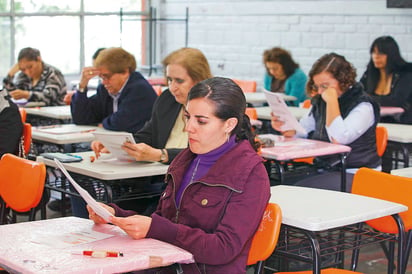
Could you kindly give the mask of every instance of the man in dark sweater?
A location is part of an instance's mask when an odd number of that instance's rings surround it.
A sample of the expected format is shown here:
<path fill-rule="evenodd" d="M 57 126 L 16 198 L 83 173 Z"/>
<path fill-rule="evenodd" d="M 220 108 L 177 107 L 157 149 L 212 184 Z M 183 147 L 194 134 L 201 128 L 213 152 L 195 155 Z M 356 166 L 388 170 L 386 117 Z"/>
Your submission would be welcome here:
<path fill-rule="evenodd" d="M 96 60 L 94 67 L 84 67 L 77 92 L 72 96 L 71 107 L 72 119 L 75 124 L 86 125 L 100 125 L 109 130 L 120 131 L 125 131 L 133 133 L 139 130 L 150 118 L 153 104 L 157 97 L 152 87 L 139 72 L 136 72 L 136 62 L 134 56 L 121 48 L 109 48 L 100 52 Z M 97 75 L 102 79 L 102 83 L 98 86 L 96 94 L 90 97 L 87 96 L 87 85 L 89 80 Z"/>

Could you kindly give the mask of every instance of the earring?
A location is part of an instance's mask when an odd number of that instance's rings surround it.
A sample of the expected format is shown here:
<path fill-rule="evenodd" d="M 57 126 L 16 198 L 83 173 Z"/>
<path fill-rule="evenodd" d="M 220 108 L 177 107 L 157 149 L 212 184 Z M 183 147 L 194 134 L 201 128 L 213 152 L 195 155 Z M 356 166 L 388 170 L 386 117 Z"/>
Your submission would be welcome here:
<path fill-rule="evenodd" d="M 229 132 L 225 132 L 226 134 L 226 139 L 227 141 L 225 142 L 229 142 L 230 136 Z"/>

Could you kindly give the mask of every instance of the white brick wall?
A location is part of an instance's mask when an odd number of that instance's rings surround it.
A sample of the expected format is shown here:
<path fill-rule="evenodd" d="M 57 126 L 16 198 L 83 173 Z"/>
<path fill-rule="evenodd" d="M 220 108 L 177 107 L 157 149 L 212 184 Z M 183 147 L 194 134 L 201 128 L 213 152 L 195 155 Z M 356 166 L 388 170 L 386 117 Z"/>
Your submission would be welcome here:
<path fill-rule="evenodd" d="M 403 57 L 412 62 L 412 9 L 386 9 L 386 0 L 343 0 L 339 1 L 319 0 L 303 0 L 299 1 L 279 0 L 245 0 L 241 1 L 227 0 L 216 0 L 212 1 L 198 0 L 154 0 L 151 2 L 158 7 L 162 17 L 173 18 L 184 18 L 185 7 L 189 7 L 189 46 L 198 48 L 204 52 L 210 63 L 214 75 L 257 80 L 260 88 L 264 71 L 262 60 L 262 54 L 265 49 L 276 46 L 280 46 L 290 50 L 294 58 L 300 65 L 304 71 L 308 72 L 314 61 L 325 53 L 334 51 L 345 56 L 357 68 L 358 76 L 362 74 L 369 59 L 369 46 L 375 38 L 382 35 L 391 35 L 398 41 Z M 160 32 L 159 60 L 169 52 L 184 46 L 184 24 L 163 24 L 164 31 Z"/>

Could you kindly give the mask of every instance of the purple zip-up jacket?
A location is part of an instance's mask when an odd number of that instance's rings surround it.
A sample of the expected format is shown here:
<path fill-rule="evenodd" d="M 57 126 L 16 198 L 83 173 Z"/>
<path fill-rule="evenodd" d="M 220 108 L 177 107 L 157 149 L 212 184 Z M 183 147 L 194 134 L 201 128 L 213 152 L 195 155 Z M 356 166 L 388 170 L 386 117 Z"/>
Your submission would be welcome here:
<path fill-rule="evenodd" d="M 183 150 L 172 162 L 166 176 L 166 188 L 160 199 L 156 212 L 152 214 L 152 222 L 147 237 L 167 242 L 191 252 L 194 256 L 196 263 L 192 264 L 181 264 L 185 273 L 223 273 L 232 274 L 245 273 L 247 258 L 252 238 L 260 222 L 270 196 L 270 185 L 267 173 L 262 162 L 262 158 L 254 151 L 248 141 L 241 141 L 218 160 L 203 177 L 189 185 L 183 193 L 181 199 L 180 207 L 176 208 L 175 196 L 187 167 L 195 156 L 189 149 Z M 122 210 L 115 206 L 116 216 L 129 216 L 131 212 Z"/>

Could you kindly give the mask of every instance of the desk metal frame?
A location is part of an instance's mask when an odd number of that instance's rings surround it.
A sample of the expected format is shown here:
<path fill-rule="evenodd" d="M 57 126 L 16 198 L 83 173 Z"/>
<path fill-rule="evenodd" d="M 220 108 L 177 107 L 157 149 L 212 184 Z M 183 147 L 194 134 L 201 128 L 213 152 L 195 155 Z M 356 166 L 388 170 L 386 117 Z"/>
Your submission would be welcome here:
<path fill-rule="evenodd" d="M 285 179 L 285 174 L 286 172 L 284 167 L 284 163 L 287 162 L 291 162 L 294 160 L 286 161 L 282 161 L 274 159 L 267 158 L 266 167 L 267 170 L 270 177 L 271 167 L 271 161 L 273 161 L 275 168 L 279 175 L 279 178 L 280 184 L 283 184 Z M 346 153 L 338 153 L 340 160 L 340 165 L 341 165 L 340 169 L 341 173 L 341 190 L 342 192 L 346 192 L 346 161 L 348 154 L 348 153 L 344 152 Z"/>
<path fill-rule="evenodd" d="M 360 248 L 370 244 L 379 243 L 386 241 L 395 241 L 398 243 L 397 274 L 405 273 L 404 253 L 405 233 L 403 221 L 397 213 L 392 216 L 401 232 L 397 235 L 383 233 L 375 231 L 369 228 L 362 227 L 363 223 L 322 231 L 315 232 L 283 224 L 277 247 L 274 253 L 275 257 L 287 258 L 304 262 L 311 263 L 313 273 L 320 273 L 321 268 L 326 267 L 337 266 L 343 268 L 344 257 L 342 253 L 346 250 L 353 250 L 351 265 L 351 270 L 355 270 L 357 265 L 357 260 Z M 321 258 L 331 255 L 336 256 L 335 262 L 329 265 L 321 266 Z M 393 273 L 393 265 L 389 261 L 388 268 L 389 273 Z M 310 252 L 301 252 L 310 249 Z M 306 241 L 307 243 L 302 245 Z"/>

